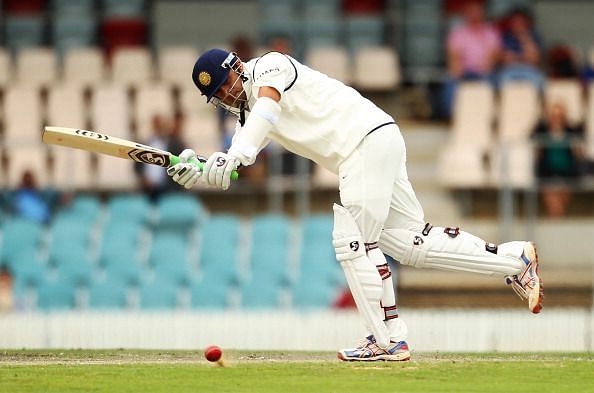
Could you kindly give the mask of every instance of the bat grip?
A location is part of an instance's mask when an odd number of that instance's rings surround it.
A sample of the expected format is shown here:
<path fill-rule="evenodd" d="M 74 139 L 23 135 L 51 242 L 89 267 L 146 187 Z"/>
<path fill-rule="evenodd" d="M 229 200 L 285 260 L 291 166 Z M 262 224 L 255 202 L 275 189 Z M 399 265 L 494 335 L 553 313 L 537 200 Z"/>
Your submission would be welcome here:
<path fill-rule="evenodd" d="M 180 160 L 178 156 L 172 154 L 170 157 L 170 166 L 175 165 L 180 162 Z M 197 166 L 201 169 L 205 168 L 204 167 L 204 163 L 201 161 L 193 159 L 188 162 L 190 163 Z M 239 174 L 235 169 L 231 174 L 231 180 L 236 180 L 239 178 Z"/>

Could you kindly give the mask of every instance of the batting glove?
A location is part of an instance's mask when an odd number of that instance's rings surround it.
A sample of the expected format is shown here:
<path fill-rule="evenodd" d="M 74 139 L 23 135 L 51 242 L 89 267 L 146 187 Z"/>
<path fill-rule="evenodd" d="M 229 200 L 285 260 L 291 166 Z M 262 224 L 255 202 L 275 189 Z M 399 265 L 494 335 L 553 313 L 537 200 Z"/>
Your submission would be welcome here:
<path fill-rule="evenodd" d="M 221 152 L 216 152 L 209 157 L 204 166 L 204 171 L 205 175 L 201 178 L 207 185 L 217 187 L 225 190 L 229 188 L 231 179 L 232 172 L 238 167 L 240 163 L 237 158 L 228 154 Z"/>
<path fill-rule="evenodd" d="M 167 174 L 171 177 L 173 181 L 188 189 L 192 188 L 196 183 L 204 171 L 196 165 L 188 162 L 192 160 L 197 160 L 197 154 L 191 149 L 185 149 L 179 156 L 180 162 L 177 164 L 172 166 L 167 169 Z"/>

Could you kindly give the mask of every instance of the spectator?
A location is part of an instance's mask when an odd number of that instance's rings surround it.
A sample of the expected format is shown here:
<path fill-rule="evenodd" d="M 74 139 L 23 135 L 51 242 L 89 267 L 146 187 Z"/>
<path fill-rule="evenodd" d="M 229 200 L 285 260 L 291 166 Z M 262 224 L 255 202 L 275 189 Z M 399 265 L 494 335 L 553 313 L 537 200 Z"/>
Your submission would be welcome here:
<path fill-rule="evenodd" d="M 457 86 L 460 81 L 469 80 L 481 80 L 493 82 L 493 75 L 501 50 L 501 41 L 497 30 L 489 23 L 485 21 L 485 14 L 484 7 L 481 2 L 474 0 L 466 3 L 463 8 L 464 21 L 462 25 L 453 29 L 447 37 L 447 67 L 449 76 L 443 91 L 443 111 L 446 116 L 450 117 Z"/>
<path fill-rule="evenodd" d="M 157 166 L 138 163 L 136 166 L 136 171 L 140 178 L 141 186 L 144 192 L 146 192 L 153 200 L 158 198 L 168 187 L 170 182 L 164 168 Z M 169 146 L 169 140 L 171 132 L 171 125 L 169 120 L 163 116 L 158 114 L 153 116 L 152 121 L 153 134 L 146 143 L 150 146 L 154 147 L 158 149 L 167 150 Z"/>
<path fill-rule="evenodd" d="M 183 112 L 176 112 L 173 119 L 167 145 L 167 151 L 171 152 L 176 155 L 180 153 L 185 147 L 187 145 L 184 140 L 183 135 L 184 134 L 183 130 L 185 119 Z"/>
<path fill-rule="evenodd" d="M 579 74 L 577 62 L 575 54 L 569 46 L 561 44 L 552 47 L 548 52 L 548 62 L 549 76 L 552 78 L 577 78 Z"/>
<path fill-rule="evenodd" d="M 582 75 L 583 77 L 584 82 L 588 87 L 593 81 L 594 83 L 594 47 L 590 48 L 590 49 L 588 54 L 586 63 L 583 69 Z"/>
<path fill-rule="evenodd" d="M 509 16 L 507 22 L 507 27 L 504 32 L 502 42 L 503 46 L 502 63 L 503 67 L 500 74 L 500 83 L 503 84 L 510 81 L 520 80 L 529 81 L 541 91 L 543 91 L 545 80 L 540 68 L 542 53 L 542 42 L 539 36 L 534 29 L 531 15 L 525 9 L 515 9 Z"/>
<path fill-rule="evenodd" d="M 288 35 L 281 34 L 274 36 L 270 39 L 268 43 L 268 47 L 270 51 L 274 51 L 289 55 L 294 56 L 292 43 L 291 39 Z"/>
<path fill-rule="evenodd" d="M 50 209 L 37 186 L 37 182 L 33 173 L 31 170 L 26 170 L 23 174 L 19 187 L 15 192 L 12 203 L 14 213 L 24 218 L 41 223 L 46 223 L 49 219 L 50 213 Z"/>
<path fill-rule="evenodd" d="M 550 217 L 559 217 L 564 216 L 571 198 L 571 185 L 578 179 L 582 152 L 576 143 L 579 138 L 576 130 L 568 126 L 565 107 L 559 103 L 553 103 L 547 110 L 545 122 L 537 127 L 532 137 L 537 141 L 537 160 L 536 164 L 537 176 L 542 185 L 542 194 L 545 207 Z"/>
<path fill-rule="evenodd" d="M 0 313 L 10 312 L 14 308 L 13 285 L 13 281 L 10 272 L 6 267 L 0 266 Z"/>

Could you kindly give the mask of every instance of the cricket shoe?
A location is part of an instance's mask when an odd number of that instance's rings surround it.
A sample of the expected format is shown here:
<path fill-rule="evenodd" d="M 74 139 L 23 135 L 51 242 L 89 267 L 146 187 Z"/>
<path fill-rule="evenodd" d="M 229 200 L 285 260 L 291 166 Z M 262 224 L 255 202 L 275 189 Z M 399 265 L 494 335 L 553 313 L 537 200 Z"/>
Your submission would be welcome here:
<path fill-rule="evenodd" d="M 521 258 L 525 265 L 524 269 L 518 275 L 506 276 L 506 283 L 512 286 L 512 288 L 521 299 L 528 300 L 528 304 L 529 310 L 533 313 L 540 313 L 543 306 L 543 284 L 542 280 L 539 276 L 539 266 L 538 257 L 535 246 L 532 242 L 526 242 Z"/>
<path fill-rule="evenodd" d="M 397 342 L 391 341 L 388 348 L 384 349 L 379 347 L 376 343 L 374 336 L 370 335 L 354 349 L 344 349 L 339 351 L 337 355 L 340 360 L 347 361 L 408 361 L 411 357 L 407 343 L 404 341 Z"/>

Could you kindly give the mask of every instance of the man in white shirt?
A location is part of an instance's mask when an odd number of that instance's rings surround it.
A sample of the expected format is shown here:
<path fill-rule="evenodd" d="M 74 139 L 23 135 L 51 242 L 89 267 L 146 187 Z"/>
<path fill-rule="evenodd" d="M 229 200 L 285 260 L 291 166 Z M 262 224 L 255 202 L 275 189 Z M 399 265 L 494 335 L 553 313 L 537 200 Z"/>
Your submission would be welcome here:
<path fill-rule="evenodd" d="M 334 204 L 333 245 L 358 309 L 370 333 L 357 347 L 338 351 L 339 359 L 364 361 L 385 360 L 397 361 L 410 359 L 406 325 L 398 315 L 390 270 L 383 253 L 406 265 L 503 276 L 520 297 L 527 300 L 530 311 L 537 313 L 542 309 L 542 284 L 538 274 L 539 265 L 534 246 L 531 242 L 515 241 L 496 246 L 456 228 L 434 227 L 424 221 L 424 214 L 408 179 L 406 169 L 406 150 L 402 136 L 394 119 L 353 89 L 280 53 L 272 52 L 244 63 L 235 54 L 219 49 L 212 49 L 201 55 L 195 64 L 192 76 L 194 82 L 207 101 L 235 113 L 239 119 L 229 152 L 216 152 L 200 168 L 188 162 L 197 157 L 194 151 L 187 149 L 180 155 L 182 162 L 170 168 L 167 173 L 178 183 L 189 189 L 199 180 L 208 185 L 225 189 L 229 187 L 232 172 L 240 165 L 250 165 L 269 141 L 274 140 L 290 151 L 310 159 L 338 175 L 341 205 Z"/>

